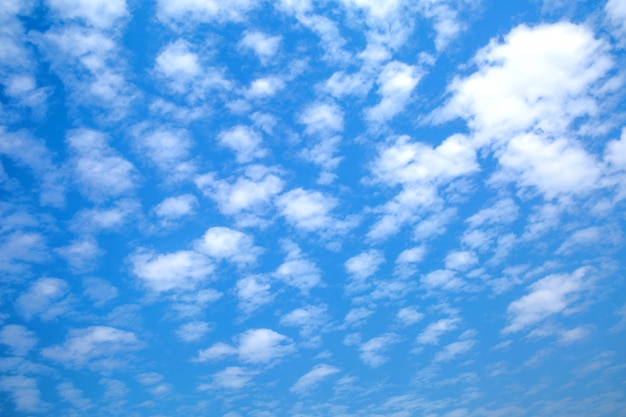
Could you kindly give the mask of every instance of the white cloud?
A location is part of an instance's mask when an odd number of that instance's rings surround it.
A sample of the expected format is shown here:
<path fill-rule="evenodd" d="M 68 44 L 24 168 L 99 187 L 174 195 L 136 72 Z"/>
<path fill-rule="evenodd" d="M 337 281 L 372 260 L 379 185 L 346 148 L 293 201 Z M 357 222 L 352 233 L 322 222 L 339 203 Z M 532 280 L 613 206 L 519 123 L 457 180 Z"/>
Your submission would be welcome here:
<path fill-rule="evenodd" d="M 3 241 L 0 244 L 0 271 L 11 272 L 19 272 L 26 269 L 33 263 L 40 263 L 47 259 L 47 251 L 44 236 L 38 233 L 30 232 L 15 231 L 15 232 L 1 236 Z"/>
<path fill-rule="evenodd" d="M 279 49 L 280 44 L 282 40 L 282 36 L 270 36 L 261 32 L 255 31 L 250 32 L 245 32 L 245 34 L 239 43 L 239 48 L 247 48 L 253 50 L 258 57 L 262 64 L 266 64 L 271 58 L 275 56 Z"/>
<path fill-rule="evenodd" d="M 117 355 L 124 355 L 131 351 L 141 349 L 143 345 L 137 338 L 134 333 L 110 327 L 102 326 L 94 326 L 83 329 L 70 329 L 68 336 L 63 344 L 52 346 L 42 349 L 41 354 L 45 357 L 65 364 L 69 366 L 75 366 L 82 367 L 97 360 L 102 360 L 113 359 Z"/>
<path fill-rule="evenodd" d="M 362 326 L 366 323 L 367 318 L 374 314 L 374 311 L 368 308 L 364 307 L 358 307 L 350 310 L 346 315 L 344 319 L 344 326 L 349 327 Z"/>
<path fill-rule="evenodd" d="M 184 180 L 194 174 L 195 168 L 194 164 L 188 160 L 193 143 L 193 141 L 188 131 L 181 129 L 177 129 L 161 126 L 149 130 L 145 124 L 141 124 L 134 127 L 132 130 L 135 137 L 135 146 L 138 152 L 142 157 L 147 156 L 162 172 L 165 176 L 166 181 Z"/>
<path fill-rule="evenodd" d="M 226 2 L 218 0 L 179 0 L 174 2 L 167 0 L 158 0 L 157 16 L 161 20 L 166 22 L 177 23 L 184 25 L 191 23 L 206 23 L 216 21 L 221 22 L 232 21 L 236 22 L 244 20 L 246 13 L 259 6 L 259 2 L 252 0 L 233 0 Z"/>
<path fill-rule="evenodd" d="M 71 227 L 74 231 L 86 233 L 98 232 L 104 230 L 118 230 L 132 218 L 139 210 L 139 205 L 136 201 L 129 199 L 124 199 L 115 201 L 114 206 L 80 210 L 72 221 Z"/>
<path fill-rule="evenodd" d="M 85 272 L 95 269 L 97 259 L 104 253 L 99 247 L 96 240 L 92 238 L 84 238 L 82 239 L 72 241 L 69 245 L 55 249 L 55 251 L 66 259 L 71 268 L 79 272 Z"/>
<path fill-rule="evenodd" d="M 84 397 L 83 394 L 84 394 L 82 390 L 78 389 L 71 383 L 67 382 L 64 382 L 57 385 L 57 390 L 60 396 L 63 400 L 72 404 L 75 408 L 80 410 L 84 412 L 89 409 L 94 407 L 94 405 L 90 399 Z"/>
<path fill-rule="evenodd" d="M 213 271 L 214 267 L 209 258 L 197 252 L 185 250 L 163 254 L 159 254 L 149 251 L 139 251 L 130 257 L 130 261 L 132 265 L 132 272 L 141 279 L 144 285 L 156 292 L 161 292 L 181 290 L 190 290 L 209 277 Z"/>
<path fill-rule="evenodd" d="M 445 318 L 431 323 L 419 334 L 417 338 L 417 342 L 421 344 L 431 344 L 435 345 L 439 344 L 439 339 L 446 333 L 457 329 L 460 321 L 458 318 Z"/>
<path fill-rule="evenodd" d="M 276 195 L 282 191 L 284 185 L 276 170 L 258 165 L 247 167 L 244 174 L 238 177 L 234 182 L 217 179 L 214 172 L 196 177 L 195 184 L 204 194 L 216 201 L 221 212 L 230 215 L 237 215 L 241 217 L 241 223 L 259 223 L 255 219 L 249 220 L 247 215 L 265 212 Z"/>
<path fill-rule="evenodd" d="M 167 80 L 169 89 L 174 92 L 180 94 L 187 95 L 191 101 L 195 101 L 200 98 L 204 97 L 208 90 L 226 88 L 230 86 L 229 82 L 225 80 L 220 70 L 209 67 L 204 67 L 200 56 L 195 52 L 189 43 L 181 39 L 179 39 L 164 46 L 156 57 L 155 66 L 155 72 L 161 78 Z"/>
<path fill-rule="evenodd" d="M 61 300 L 69 291 L 69 286 L 67 282 L 57 278 L 43 277 L 32 283 L 28 289 L 17 298 L 16 303 L 16 307 L 26 320 L 30 320 L 34 317 L 37 316 L 43 320 L 51 320 L 66 312 L 68 308 L 67 300 Z"/>
<path fill-rule="evenodd" d="M 106 280 L 92 277 L 83 279 L 83 285 L 84 289 L 83 294 L 87 296 L 92 301 L 94 306 L 101 307 L 118 296 L 118 290 Z"/>
<path fill-rule="evenodd" d="M 469 351 L 475 344 L 475 340 L 463 340 L 448 344 L 440 351 L 435 355 L 434 360 L 436 362 L 443 362 L 452 360 L 458 356 Z"/>
<path fill-rule="evenodd" d="M 426 248 L 422 246 L 418 246 L 413 248 L 404 250 L 400 253 L 396 259 L 396 264 L 407 264 L 418 263 L 422 261 L 426 253 Z"/>
<path fill-rule="evenodd" d="M 446 231 L 447 225 L 453 221 L 456 216 L 457 212 L 455 208 L 447 208 L 435 213 L 418 223 L 415 228 L 413 238 L 419 241 L 426 240 L 444 234 Z"/>
<path fill-rule="evenodd" d="M 286 326 L 300 328 L 300 332 L 301 336 L 308 339 L 313 338 L 318 339 L 320 330 L 329 320 L 326 307 L 324 306 L 306 305 L 306 306 L 293 310 L 280 318 L 280 324 Z"/>
<path fill-rule="evenodd" d="M 386 122 L 402 111 L 410 99 L 412 92 L 417 85 L 422 76 L 421 72 L 416 67 L 398 61 L 394 61 L 385 65 L 377 80 L 379 86 L 378 93 L 381 97 L 381 101 L 373 107 L 366 109 L 366 117 L 370 122 L 381 123 Z"/>
<path fill-rule="evenodd" d="M 107 28 L 112 26 L 119 19 L 127 16 L 128 12 L 125 0 L 46 0 L 52 10 L 59 14 L 62 19 L 80 19 L 93 26 L 100 28 Z"/>
<path fill-rule="evenodd" d="M 301 290 L 302 292 L 307 293 L 310 289 L 319 285 L 321 281 L 321 274 L 319 269 L 316 264 L 302 256 L 298 250 L 289 253 L 284 263 L 281 264 L 273 274 L 274 277 L 288 284 Z"/>
<path fill-rule="evenodd" d="M 330 211 L 338 204 L 334 198 L 326 196 L 318 191 L 308 191 L 301 188 L 297 188 L 283 194 L 277 198 L 276 205 L 281 214 L 285 217 L 288 222 L 301 229 L 308 231 L 312 231 L 329 228 L 336 222 L 330 215 Z"/>
<path fill-rule="evenodd" d="M 298 119 L 301 123 L 306 125 L 305 133 L 312 135 L 315 134 L 330 134 L 342 131 L 344 114 L 340 107 L 336 104 L 331 102 L 316 102 L 307 106 Z"/>
<path fill-rule="evenodd" d="M 200 340 L 208 333 L 212 330 L 210 325 L 206 322 L 200 321 L 191 321 L 193 322 L 188 322 L 180 326 L 176 331 L 176 335 L 184 342 L 188 343 L 192 342 L 196 342 Z"/>
<path fill-rule="evenodd" d="M 444 50 L 452 40 L 454 40 L 464 28 L 465 25 L 459 20 L 458 11 L 454 8 L 461 8 L 465 2 L 457 2 L 445 0 L 421 0 L 419 3 L 419 10 L 425 17 L 431 19 L 436 33 L 435 42 L 435 46 L 438 51 Z"/>
<path fill-rule="evenodd" d="M 518 207 L 513 200 L 508 197 L 497 202 L 492 206 L 481 210 L 467 219 L 466 222 L 470 224 L 471 227 L 479 227 L 484 225 L 505 224 L 511 223 L 518 217 Z"/>
<path fill-rule="evenodd" d="M 40 198 L 40 202 L 45 205 L 49 205 L 60 207 L 65 203 L 65 194 L 63 177 L 60 171 L 53 162 L 53 155 L 46 147 L 44 142 L 32 138 L 24 132 L 11 133 L 7 132 L 4 126 L 0 126 L 0 155 L 5 155 L 20 165 L 24 165 L 31 169 L 38 178 Z"/>
<path fill-rule="evenodd" d="M 13 355 L 20 356 L 26 356 L 31 349 L 37 344 L 38 339 L 34 333 L 23 326 L 10 324 L 3 327 L 0 331 L 0 343 L 9 347 Z"/>
<path fill-rule="evenodd" d="M 578 144 L 564 139 L 558 139 L 551 141 L 534 134 L 525 134 L 512 138 L 503 153 L 498 158 L 503 171 L 495 175 L 498 180 L 516 181 L 521 188 L 529 187 L 538 190 L 550 199 L 566 194 L 584 194 L 599 186 L 598 181 L 601 175 L 601 170 L 594 157 L 589 154 Z"/>
<path fill-rule="evenodd" d="M 215 386 L 222 388 L 233 389 L 240 389 L 247 385 L 252 379 L 252 377 L 257 373 L 240 367 L 227 367 L 227 368 L 214 374 L 213 379 Z M 199 387 L 200 390 L 205 390 L 213 387 L 205 384 Z"/>
<path fill-rule="evenodd" d="M 529 293 L 510 304 L 507 310 L 510 318 L 510 324 L 504 328 L 503 333 L 517 332 L 539 323 L 550 316 L 560 313 L 566 313 L 568 306 L 579 298 L 581 293 L 586 287 L 584 279 L 588 272 L 588 268 L 582 267 L 570 274 L 552 274 L 535 282 L 528 287 Z"/>
<path fill-rule="evenodd" d="M 242 278 L 237 281 L 235 288 L 235 293 L 238 299 L 238 307 L 246 314 L 250 314 L 260 307 L 273 301 L 274 297 L 270 290 L 271 290 L 271 286 L 267 279 L 262 276 L 255 275 Z"/>
<path fill-rule="evenodd" d="M 254 241 L 252 236 L 236 230 L 225 227 L 213 227 L 208 229 L 200 240 L 196 242 L 195 247 L 197 251 L 218 259 L 224 259 L 242 265 L 254 263 L 262 251 L 260 247 L 254 246 Z"/>
<path fill-rule="evenodd" d="M 285 83 L 282 79 L 272 76 L 255 79 L 255 80 L 251 82 L 250 86 L 246 92 L 246 96 L 249 98 L 260 98 L 271 97 L 281 90 L 285 88 Z"/>
<path fill-rule="evenodd" d="M 239 125 L 221 132 L 218 136 L 218 141 L 221 145 L 229 148 L 235 152 L 237 162 L 242 163 L 248 163 L 255 159 L 264 157 L 267 153 L 267 151 L 261 147 L 262 140 L 261 135 L 249 127 L 241 125 Z"/>
<path fill-rule="evenodd" d="M 420 312 L 414 307 L 404 307 L 399 310 L 396 316 L 398 321 L 399 321 L 405 326 L 409 326 L 414 324 L 420 321 L 424 316 L 424 314 Z"/>
<path fill-rule="evenodd" d="M 465 136 L 456 134 L 447 138 L 435 149 L 428 144 L 420 142 L 411 142 L 409 136 L 401 136 L 390 141 L 382 147 L 377 158 L 374 163 L 372 170 L 376 178 L 389 185 L 404 184 L 417 182 L 438 183 L 447 182 L 456 177 L 470 174 L 478 171 L 479 167 L 476 161 L 476 155 L 473 146 Z"/>
<path fill-rule="evenodd" d="M 494 39 L 473 58 L 479 70 L 465 78 L 456 78 L 448 87 L 451 97 L 447 104 L 435 116 L 440 120 L 462 117 L 475 132 L 474 138 L 481 144 L 504 141 L 530 128 L 539 129 L 546 133 L 561 134 L 577 117 L 596 114 L 597 108 L 592 91 L 613 65 L 604 42 L 595 39 L 592 31 L 587 27 L 564 22 L 530 27 L 523 25 L 514 28 L 501 43 Z"/>
<path fill-rule="evenodd" d="M 206 288 L 204 289 L 181 293 L 170 294 L 170 298 L 174 301 L 173 308 L 177 313 L 180 318 L 201 317 L 206 311 L 208 305 L 220 299 L 224 295 L 220 292 L 210 288 Z"/>
<path fill-rule="evenodd" d="M 322 364 L 314 366 L 312 370 L 308 372 L 298 379 L 296 383 L 290 388 L 290 391 L 295 393 L 302 394 L 306 393 L 319 384 L 323 380 L 339 372 L 339 369 L 330 365 Z"/>
<path fill-rule="evenodd" d="M 74 151 L 75 155 L 73 163 L 77 181 L 81 186 L 85 194 L 90 198 L 97 201 L 107 197 L 117 197 L 127 193 L 135 188 L 137 176 L 134 166 L 128 161 L 119 155 L 114 149 L 109 146 L 103 133 L 87 129 L 78 129 L 70 132 L 67 136 L 67 142 L 70 148 Z"/>
<path fill-rule="evenodd" d="M 452 291 L 459 291 L 467 284 L 464 280 L 456 276 L 455 271 L 444 269 L 443 269 L 430 272 L 422 277 L 420 281 L 423 285 L 430 289 L 438 289 Z"/>
<path fill-rule="evenodd" d="M 392 345 L 399 342 L 398 336 L 392 333 L 387 333 L 380 336 L 373 338 L 359 346 L 359 357 L 365 364 L 371 367 L 379 367 L 389 359 L 382 354 L 389 350 Z"/>
<path fill-rule="evenodd" d="M 445 264 L 446 268 L 454 270 L 461 271 L 465 270 L 477 264 L 478 263 L 478 259 L 475 253 L 471 251 L 450 251 L 446 256 L 445 260 Z"/>
<path fill-rule="evenodd" d="M 304 159 L 313 163 L 321 167 L 323 170 L 318 180 L 318 184 L 330 184 L 336 179 L 337 175 L 331 172 L 336 168 L 344 157 L 334 156 L 341 141 L 341 136 L 332 136 L 332 137 L 322 139 L 312 147 L 303 149 L 300 154 Z"/>
<path fill-rule="evenodd" d="M 177 196 L 167 198 L 154 207 L 154 213 L 160 218 L 164 220 L 174 220 L 194 214 L 196 207 L 197 209 L 198 203 L 196 197 L 191 194 L 184 194 Z"/>
<path fill-rule="evenodd" d="M 258 364 L 269 364 L 294 351 L 294 346 L 289 338 L 272 330 L 264 328 L 258 329 L 251 329 L 239 334 L 236 338 L 237 345 L 233 346 L 223 343 L 217 343 L 209 348 L 199 352 L 197 360 L 201 362 L 209 360 L 215 360 L 232 355 L 238 355 L 239 360 L 245 363 Z"/>
<path fill-rule="evenodd" d="M 373 249 L 350 258 L 345 263 L 345 270 L 356 279 L 361 280 L 365 279 L 375 274 L 380 266 L 385 262 L 384 255 L 379 251 Z"/>
<path fill-rule="evenodd" d="M 41 393 L 37 386 L 37 382 L 36 379 L 20 375 L 16 375 L 14 376 L 4 376 L 0 378 L 0 390 L 9 393 L 15 404 L 16 411 L 26 413 L 40 413 L 46 411 L 48 407 L 48 405 L 42 402 L 40 397 Z"/>
<path fill-rule="evenodd" d="M 609 0 L 605 5 L 604 9 L 611 26 L 614 31 L 615 36 L 622 42 L 622 46 L 626 45 L 626 5 L 624 5 L 623 1 L 617 0 Z"/>

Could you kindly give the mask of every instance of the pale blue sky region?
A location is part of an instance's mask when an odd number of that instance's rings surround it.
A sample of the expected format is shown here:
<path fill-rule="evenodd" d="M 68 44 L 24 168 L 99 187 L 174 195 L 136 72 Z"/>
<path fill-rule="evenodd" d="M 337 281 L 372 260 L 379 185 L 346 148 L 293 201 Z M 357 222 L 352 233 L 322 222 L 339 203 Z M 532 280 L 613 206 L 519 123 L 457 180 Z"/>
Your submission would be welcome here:
<path fill-rule="evenodd" d="M 626 416 L 625 210 L 626 204 L 626 1 L 377 0 L 178 0 L 4 0 L 0 6 L 0 415 L 5 416 L 439 417 Z"/>

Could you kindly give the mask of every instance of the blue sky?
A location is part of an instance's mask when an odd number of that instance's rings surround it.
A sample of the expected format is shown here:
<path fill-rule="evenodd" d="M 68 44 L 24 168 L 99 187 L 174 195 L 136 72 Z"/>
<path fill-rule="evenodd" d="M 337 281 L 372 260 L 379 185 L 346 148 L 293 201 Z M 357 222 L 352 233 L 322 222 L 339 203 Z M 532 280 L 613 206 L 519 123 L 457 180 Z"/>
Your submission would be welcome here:
<path fill-rule="evenodd" d="M 180 416 L 265 417 L 364 416 L 423 417 L 626 416 L 626 285 L 625 281 L 626 133 L 625 90 L 626 2 L 539 0 L 508 2 L 484 0 L 178 0 L 5 0 L 0 3 L 0 410 L 2 416 Z"/>

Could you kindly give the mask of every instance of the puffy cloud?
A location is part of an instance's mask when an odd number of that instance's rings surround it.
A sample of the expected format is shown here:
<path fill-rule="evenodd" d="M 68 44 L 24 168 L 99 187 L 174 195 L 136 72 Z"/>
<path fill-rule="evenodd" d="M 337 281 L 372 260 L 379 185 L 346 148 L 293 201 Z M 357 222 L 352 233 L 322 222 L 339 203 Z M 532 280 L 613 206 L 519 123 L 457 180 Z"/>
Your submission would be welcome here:
<path fill-rule="evenodd" d="M 475 340 L 463 340 L 448 344 L 440 351 L 435 355 L 434 362 L 443 362 L 452 360 L 458 356 L 469 351 L 475 344 Z"/>
<path fill-rule="evenodd" d="M 381 97 L 381 101 L 373 107 L 366 109 L 366 117 L 370 122 L 381 123 L 386 122 L 402 111 L 410 99 L 412 92 L 417 85 L 422 76 L 421 72 L 415 67 L 398 61 L 394 61 L 385 65 L 377 80 L 379 87 L 378 92 Z"/>
<path fill-rule="evenodd" d="M 496 202 L 493 206 L 483 209 L 466 219 L 466 222 L 472 227 L 479 227 L 485 225 L 507 224 L 512 222 L 518 217 L 518 207 L 513 200 L 509 198 L 505 198 Z"/>
<path fill-rule="evenodd" d="M 353 257 L 352 257 L 345 262 L 345 270 L 357 280 L 362 280 L 374 275 L 377 271 L 380 265 L 384 263 L 385 261 L 383 254 L 377 250 L 369 250 Z"/>
<path fill-rule="evenodd" d="M 446 256 L 445 261 L 445 265 L 447 269 L 462 271 L 475 265 L 478 263 L 478 259 L 475 253 L 471 251 L 450 251 Z"/>
<path fill-rule="evenodd" d="M 255 364 L 269 364 L 278 360 L 289 353 L 293 352 L 294 347 L 289 338 L 272 330 L 264 328 L 247 330 L 236 337 L 237 345 L 233 346 L 223 343 L 217 343 L 207 349 L 200 351 L 198 355 L 197 360 L 201 362 L 209 360 L 215 360 L 236 354 L 241 362 Z"/>
<path fill-rule="evenodd" d="M 318 339 L 319 337 L 319 332 L 329 319 L 326 307 L 322 306 L 306 305 L 306 306 L 295 309 L 284 315 L 280 319 L 280 324 L 286 326 L 300 328 L 300 333 L 302 337 Z"/>
<path fill-rule="evenodd" d="M 229 87 L 230 83 L 222 76 L 221 71 L 214 68 L 203 66 L 201 58 L 193 49 L 189 43 L 181 39 L 169 43 L 160 50 L 155 61 L 155 72 L 157 76 L 167 81 L 169 89 L 175 93 L 179 94 L 188 95 L 189 100 L 194 101 L 205 96 L 207 90 Z"/>
<path fill-rule="evenodd" d="M 67 282 L 57 278 L 44 277 L 35 281 L 29 286 L 28 290 L 22 293 L 16 300 L 16 306 L 19 312 L 28 320 L 32 319 L 33 317 L 37 316 L 43 320 L 50 320 L 54 319 L 68 310 L 67 300 L 60 300 L 69 292 L 69 286 Z"/>
<path fill-rule="evenodd" d="M 297 246 L 288 243 L 286 245 L 288 252 L 284 263 L 281 264 L 273 274 L 274 277 L 290 285 L 299 289 L 305 293 L 320 283 L 321 279 L 321 272 L 315 263 L 303 256 L 300 250 Z"/>
<path fill-rule="evenodd" d="M 3 327 L 0 331 L 0 342 L 10 348 L 12 353 L 17 356 L 25 356 L 37 343 L 38 339 L 34 333 L 23 326 L 10 324 Z"/>
<path fill-rule="evenodd" d="M 290 389 L 291 392 L 302 394 L 306 393 L 317 385 L 323 380 L 339 372 L 339 369 L 330 365 L 322 364 L 314 366 L 312 370 L 300 377 L 297 381 Z"/>
<path fill-rule="evenodd" d="M 419 334 L 417 338 L 417 342 L 421 344 L 433 344 L 435 345 L 439 343 L 439 339 L 446 333 L 457 329 L 458 323 L 461 321 L 457 318 L 445 318 L 431 323 Z"/>
<path fill-rule="evenodd" d="M 16 231 L 9 234 L 4 234 L 2 237 L 3 242 L 0 243 L 0 271 L 9 272 L 19 272 L 27 269 L 30 264 L 44 262 L 48 256 L 44 236 L 36 232 Z"/>
<path fill-rule="evenodd" d="M 242 278 L 237 281 L 235 288 L 235 293 L 238 299 L 238 306 L 246 315 L 251 313 L 260 307 L 273 301 L 274 297 L 270 290 L 271 290 L 271 286 L 267 279 L 262 276 L 255 275 Z"/>
<path fill-rule="evenodd" d="M 96 307 L 101 307 L 118 296 L 118 291 L 116 287 L 112 285 L 106 280 L 92 277 L 88 277 L 83 280 L 83 285 L 84 289 L 83 294 L 87 296 L 93 302 Z"/>
<path fill-rule="evenodd" d="M 85 194 L 93 200 L 101 200 L 107 197 L 117 197 L 127 193 L 135 188 L 137 176 L 134 166 L 128 161 L 119 155 L 114 149 L 109 146 L 103 133 L 87 129 L 78 129 L 70 132 L 67 136 L 67 144 L 75 154 L 73 162 L 76 180 L 81 186 Z"/>
<path fill-rule="evenodd" d="M 251 49 L 258 57 L 262 64 L 266 64 L 271 58 L 275 56 L 279 49 L 280 44 L 282 40 L 282 36 L 270 36 L 264 33 L 257 31 L 249 31 L 244 34 L 238 45 L 241 48 Z"/>
<path fill-rule="evenodd" d="M 44 411 L 49 407 L 40 399 L 41 393 L 37 386 L 37 382 L 36 379 L 20 375 L 13 376 L 4 376 L 0 378 L 0 390 L 9 393 L 15 404 L 15 408 L 18 412 L 29 413 L 39 413 Z"/>
<path fill-rule="evenodd" d="M 177 196 L 167 198 L 154 207 L 154 213 L 160 218 L 164 220 L 175 220 L 193 214 L 198 204 L 196 197 L 191 194 L 184 194 Z"/>
<path fill-rule="evenodd" d="M 261 98 L 274 96 L 276 93 L 285 88 L 285 82 L 281 79 L 277 77 L 272 76 L 268 77 L 264 77 L 253 80 L 245 94 L 249 98 Z"/>
<path fill-rule="evenodd" d="M 198 321 L 192 321 L 182 325 L 177 329 L 176 334 L 182 341 L 187 343 L 194 342 L 201 340 L 205 335 L 211 331 L 211 327 L 208 322 Z"/>
<path fill-rule="evenodd" d="M 213 227 L 208 229 L 200 240 L 196 242 L 195 248 L 198 251 L 214 258 L 227 260 L 239 264 L 250 264 L 255 262 L 258 256 L 262 251 L 261 247 L 254 246 L 254 241 L 252 236 L 236 230 L 225 227 Z"/>
<path fill-rule="evenodd" d="M 504 333 L 517 332 L 537 324 L 551 316 L 560 313 L 566 313 L 569 305 L 577 300 L 586 287 L 584 279 L 588 272 L 588 268 L 584 267 L 576 270 L 570 274 L 552 274 L 535 282 L 528 287 L 529 293 L 510 304 L 507 310 L 510 318 L 510 323 L 503 329 Z"/>
<path fill-rule="evenodd" d="M 622 42 L 622 46 L 626 45 L 626 7 L 622 1 L 618 0 L 610 0 L 606 2 L 604 9 L 607 16 L 609 22 L 612 27 L 617 38 Z"/>
<path fill-rule="evenodd" d="M 80 19 L 90 25 L 100 28 L 107 28 L 112 26 L 119 19 L 127 16 L 128 12 L 125 0 L 46 0 L 51 9 L 59 15 L 64 20 Z"/>
<path fill-rule="evenodd" d="M 70 329 L 66 341 L 62 344 L 52 346 L 42 349 L 41 354 L 45 357 L 65 364 L 69 366 L 77 366 L 81 367 L 97 360 L 103 360 L 114 359 L 118 355 L 124 355 L 131 351 L 141 349 L 143 345 L 132 332 L 104 326 L 94 326 L 83 329 Z"/>
<path fill-rule="evenodd" d="M 350 310 L 346 315 L 344 319 L 344 326 L 351 327 L 364 325 L 368 317 L 375 313 L 374 311 L 368 308 L 364 307 L 358 307 Z"/>
<path fill-rule="evenodd" d="M 373 338 L 359 346 L 359 357 L 365 364 L 371 367 L 379 367 L 389 359 L 382 354 L 389 350 L 393 344 L 400 342 L 398 336 L 392 333 L 387 333 L 380 336 Z"/>
<path fill-rule="evenodd" d="M 538 190 L 550 199 L 566 194 L 584 194 L 599 186 L 598 181 L 601 175 L 601 170 L 596 160 L 577 144 L 563 139 L 558 139 L 551 141 L 534 134 L 526 134 L 512 138 L 504 151 L 500 156 L 499 161 L 503 171 L 497 175 L 498 180 L 516 181 L 521 188 L 528 187 Z"/>
<path fill-rule="evenodd" d="M 306 231 L 313 231 L 330 228 L 336 221 L 330 216 L 331 210 L 338 204 L 334 198 L 326 196 L 318 191 L 308 191 L 301 188 L 297 188 L 281 195 L 276 201 L 276 205 L 281 214 L 285 217 L 287 221 L 297 227 Z"/>
<path fill-rule="evenodd" d="M 375 161 L 372 170 L 377 179 L 390 185 L 402 184 L 418 182 L 439 183 L 448 181 L 456 177 L 471 174 L 478 170 L 475 151 L 471 143 L 465 136 L 456 134 L 446 139 L 438 146 L 434 148 L 427 144 L 419 142 L 411 142 L 409 136 L 401 136 L 381 147 L 379 155 Z"/>
<path fill-rule="evenodd" d="M 221 132 L 218 136 L 218 141 L 221 145 L 232 149 L 236 154 L 236 160 L 240 163 L 248 163 L 255 159 L 264 157 L 267 153 L 267 151 L 261 147 L 262 137 L 250 127 L 239 125 Z"/>
<path fill-rule="evenodd" d="M 242 21 L 245 17 L 246 13 L 259 6 L 259 2 L 252 0 L 235 0 L 227 2 L 223 2 L 219 0 L 181 0 L 174 2 L 166 0 L 158 0 L 157 15 L 160 20 L 170 23 L 176 23 L 184 25 L 190 22 L 197 23 L 203 23 L 217 21 L 221 22 L 232 21 Z"/>
<path fill-rule="evenodd" d="M 258 165 L 246 167 L 245 173 L 237 178 L 234 182 L 218 179 L 213 172 L 196 177 L 195 184 L 203 193 L 217 202 L 219 210 L 225 214 L 238 216 L 241 224 L 260 223 L 255 214 L 262 213 L 268 209 L 274 197 L 282 191 L 284 184 L 283 180 L 279 177 L 277 170 Z"/>
<path fill-rule="evenodd" d="M 404 326 L 408 326 L 416 323 L 420 321 L 424 316 L 424 314 L 420 312 L 414 307 L 404 307 L 399 310 L 396 316 L 397 320 L 401 322 Z"/>
<path fill-rule="evenodd" d="M 155 292 L 162 292 L 192 289 L 207 278 L 214 271 L 214 266 L 208 257 L 197 252 L 185 250 L 163 254 L 159 254 L 149 251 L 139 251 L 130 257 L 130 261 L 132 265 L 132 272 L 141 279 L 143 284 Z"/>
<path fill-rule="evenodd" d="M 103 251 L 100 249 L 96 240 L 92 238 L 82 238 L 84 239 L 74 240 L 68 245 L 56 249 L 56 252 L 66 259 L 71 268 L 79 272 L 86 272 L 94 269 L 97 263 L 97 259 L 102 255 Z"/>
<path fill-rule="evenodd" d="M 561 133 L 578 117 L 597 113 L 597 105 L 593 97 L 593 90 L 612 67 L 613 63 L 605 43 L 595 39 L 592 31 L 587 27 L 565 22 L 530 27 L 522 25 L 515 28 L 500 42 L 494 39 L 473 58 L 479 70 L 467 77 L 455 79 L 448 87 L 451 97 L 447 103 L 435 116 L 440 120 L 463 117 L 475 132 L 475 139 L 481 144 L 507 140 L 511 137 L 530 128 L 540 129 L 545 132 Z"/>
<path fill-rule="evenodd" d="M 83 396 L 83 391 L 76 388 L 72 383 L 64 382 L 57 385 L 57 390 L 61 398 L 65 401 L 70 403 L 77 409 L 84 411 L 94 407 L 94 406 L 91 400 Z"/>
<path fill-rule="evenodd" d="M 227 368 L 214 374 L 213 377 L 214 385 L 210 385 L 204 384 L 199 387 L 200 390 L 206 390 L 214 387 L 230 389 L 240 389 L 247 385 L 252 379 L 256 372 L 239 367 L 227 367 Z"/>
<path fill-rule="evenodd" d="M 166 176 L 166 181 L 172 181 L 185 179 L 194 174 L 195 168 L 194 164 L 188 160 L 193 143 L 193 141 L 188 131 L 181 129 L 175 129 L 164 126 L 156 127 L 152 129 L 148 128 L 144 123 L 136 126 L 132 129 L 135 137 L 135 146 L 137 150 L 142 156 L 147 156 Z"/>
<path fill-rule="evenodd" d="M 443 269 L 441 270 L 437 270 L 430 272 L 422 277 L 420 281 L 424 286 L 430 289 L 438 289 L 452 291 L 460 291 L 466 284 L 464 280 L 456 276 L 456 273 L 451 270 Z"/>
<path fill-rule="evenodd" d="M 306 125 L 305 133 L 310 134 L 319 134 L 339 132 L 343 130 L 343 122 L 344 114 L 340 107 L 334 103 L 319 102 L 308 105 L 300 116 L 299 120 L 301 123 Z"/>

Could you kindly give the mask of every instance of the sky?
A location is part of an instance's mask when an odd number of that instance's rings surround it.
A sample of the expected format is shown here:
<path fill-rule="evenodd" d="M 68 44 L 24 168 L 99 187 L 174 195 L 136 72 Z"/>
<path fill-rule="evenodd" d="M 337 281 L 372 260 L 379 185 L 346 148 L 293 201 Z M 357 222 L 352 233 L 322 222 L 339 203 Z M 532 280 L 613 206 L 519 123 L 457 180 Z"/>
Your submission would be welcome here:
<path fill-rule="evenodd" d="M 553 417 L 626 416 L 626 2 L 622 0 L 274 0 L 2 0 L 0 14 L 0 416 L 248 417 Z"/>

